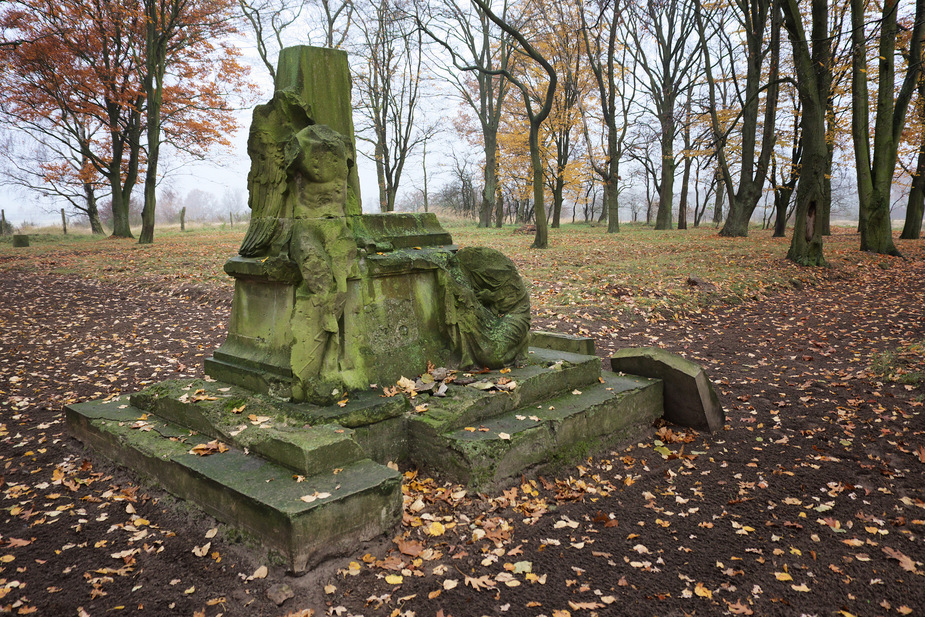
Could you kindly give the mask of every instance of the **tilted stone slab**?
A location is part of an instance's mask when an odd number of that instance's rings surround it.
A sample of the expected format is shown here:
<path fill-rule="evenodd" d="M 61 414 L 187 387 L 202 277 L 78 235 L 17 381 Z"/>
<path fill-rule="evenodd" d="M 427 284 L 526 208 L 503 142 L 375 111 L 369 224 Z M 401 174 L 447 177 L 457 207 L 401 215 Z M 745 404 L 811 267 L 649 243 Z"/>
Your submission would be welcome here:
<path fill-rule="evenodd" d="M 721 430 L 725 423 L 725 415 L 713 385 L 702 368 L 697 364 L 682 357 L 659 348 L 645 347 L 618 350 L 611 358 L 612 371 L 664 380 L 664 419 L 679 425 L 710 432 Z"/>

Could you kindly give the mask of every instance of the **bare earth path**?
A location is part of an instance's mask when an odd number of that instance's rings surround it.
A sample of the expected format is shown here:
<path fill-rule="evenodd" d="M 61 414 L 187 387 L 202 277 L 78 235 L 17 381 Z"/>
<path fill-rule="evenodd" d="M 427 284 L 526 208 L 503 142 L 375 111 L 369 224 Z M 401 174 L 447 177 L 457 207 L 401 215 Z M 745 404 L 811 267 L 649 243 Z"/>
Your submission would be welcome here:
<path fill-rule="evenodd" d="M 65 276 L 1 273 L 0 282 L 0 608 L 13 614 L 283 615 L 295 614 L 536 615 L 869 615 L 923 614 L 925 603 L 925 421 L 922 383 L 894 382 L 870 370 L 873 355 L 904 348 L 893 367 L 908 361 L 922 371 L 922 343 L 925 339 L 925 260 L 889 260 L 847 276 L 835 272 L 816 286 L 733 307 L 722 307 L 674 322 L 638 323 L 615 330 L 613 320 L 541 320 L 540 326 L 597 335 L 602 356 L 619 345 L 660 345 L 702 362 L 718 385 L 727 414 L 726 431 L 707 437 L 665 426 L 622 450 L 601 453 L 560 472 L 481 497 L 431 480 L 425 471 L 407 470 L 405 524 L 398 534 L 304 578 L 289 578 L 259 547 L 86 450 L 65 434 L 61 409 L 65 402 L 129 393 L 148 381 L 201 373 L 201 362 L 222 339 L 230 305 L 229 293 L 120 287 Z M 265 592 L 289 585 L 294 596 L 279 607 Z"/>

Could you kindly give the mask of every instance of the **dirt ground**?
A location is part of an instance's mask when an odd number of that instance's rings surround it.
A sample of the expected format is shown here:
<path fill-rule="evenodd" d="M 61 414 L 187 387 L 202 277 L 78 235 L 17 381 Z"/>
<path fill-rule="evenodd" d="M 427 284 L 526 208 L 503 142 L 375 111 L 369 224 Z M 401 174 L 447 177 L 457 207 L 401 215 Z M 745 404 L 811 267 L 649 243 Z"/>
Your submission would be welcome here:
<path fill-rule="evenodd" d="M 525 478 L 504 490 L 482 496 L 405 469 L 405 523 L 397 533 L 300 578 L 287 575 L 274 557 L 245 537 L 84 448 L 65 432 L 62 408 L 67 402 L 117 396 L 166 378 L 201 375 L 202 360 L 224 339 L 231 293 L 144 283 L 118 286 L 74 277 L 0 272 L 0 609 L 11 614 L 62 615 L 398 615 L 437 616 L 522 615 L 554 617 L 594 615 L 925 615 L 925 419 L 923 415 L 922 352 L 925 335 L 925 259 L 906 259 L 886 258 L 863 268 L 832 269 L 820 282 L 735 306 L 725 305 L 674 320 L 622 323 L 613 315 L 577 311 L 539 317 L 535 327 L 596 336 L 601 357 L 621 346 L 658 345 L 702 363 L 716 384 L 727 415 L 725 430 L 709 436 L 663 425 L 622 449 L 598 453 L 549 477 Z"/>

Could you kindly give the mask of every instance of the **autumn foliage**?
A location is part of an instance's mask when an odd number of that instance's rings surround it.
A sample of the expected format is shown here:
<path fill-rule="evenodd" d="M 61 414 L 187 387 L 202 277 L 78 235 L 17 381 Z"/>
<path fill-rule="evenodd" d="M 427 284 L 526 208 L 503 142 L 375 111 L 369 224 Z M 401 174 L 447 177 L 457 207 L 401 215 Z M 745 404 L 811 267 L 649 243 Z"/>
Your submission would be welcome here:
<path fill-rule="evenodd" d="M 39 172 L 45 182 L 70 187 L 85 198 L 86 211 L 96 231 L 100 231 L 96 209 L 97 191 L 108 191 L 113 203 L 114 236 L 129 236 L 128 199 L 148 158 L 145 136 L 152 128 L 145 122 L 149 104 L 143 86 L 146 75 L 146 4 L 124 0 L 26 0 L 7 3 L 0 12 L 2 35 L 0 50 L 0 110 L 5 123 L 30 135 L 55 154 Z M 160 9 L 174 12 L 173 37 L 166 41 L 165 67 L 159 127 L 161 142 L 170 143 L 179 154 L 201 158 L 213 144 L 227 144 L 225 135 L 236 127 L 232 96 L 247 89 L 246 70 L 239 60 L 239 51 L 227 41 L 236 31 L 234 17 L 236 4 L 228 0 L 157 0 Z"/>

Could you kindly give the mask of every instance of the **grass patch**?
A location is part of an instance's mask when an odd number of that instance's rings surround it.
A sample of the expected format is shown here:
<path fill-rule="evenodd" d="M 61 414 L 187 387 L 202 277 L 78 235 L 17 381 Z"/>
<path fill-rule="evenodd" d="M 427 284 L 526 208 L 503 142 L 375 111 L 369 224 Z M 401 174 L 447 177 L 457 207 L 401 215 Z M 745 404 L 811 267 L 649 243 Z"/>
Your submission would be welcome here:
<path fill-rule="evenodd" d="M 925 340 L 905 345 L 895 350 L 890 350 L 872 356 L 870 369 L 873 374 L 885 380 L 915 387 L 925 384 Z"/>
<path fill-rule="evenodd" d="M 784 259 L 790 244 L 788 238 L 772 238 L 770 231 L 753 229 L 749 238 L 721 238 L 713 227 L 686 230 L 657 231 L 643 225 L 623 225 L 619 234 L 607 234 L 605 225 L 569 224 L 550 230 L 548 250 L 529 249 L 533 235 L 514 233 L 515 227 L 477 229 L 471 222 L 447 221 L 445 225 L 459 246 L 493 246 L 513 258 L 531 291 L 531 300 L 540 315 L 585 314 L 660 319 L 703 310 L 718 303 L 736 303 L 756 299 L 794 287 L 809 288 L 817 281 L 834 275 L 849 281 L 893 258 L 858 252 L 859 239 L 854 229 L 838 228 L 825 242 L 825 255 L 833 267 L 826 269 L 800 267 Z M 219 225 L 180 232 L 178 228 L 158 228 L 154 245 L 139 246 L 137 241 L 95 237 L 87 234 L 36 234 L 31 247 L 15 249 L 8 242 L 0 243 L 0 270 L 79 275 L 123 283 L 159 281 L 169 284 L 230 288 L 232 281 L 221 269 L 225 261 L 236 253 L 247 227 L 243 224 L 233 227 Z M 925 255 L 921 242 L 896 240 L 901 251 L 912 257 Z M 711 285 L 707 288 L 687 284 L 691 275 Z"/>

